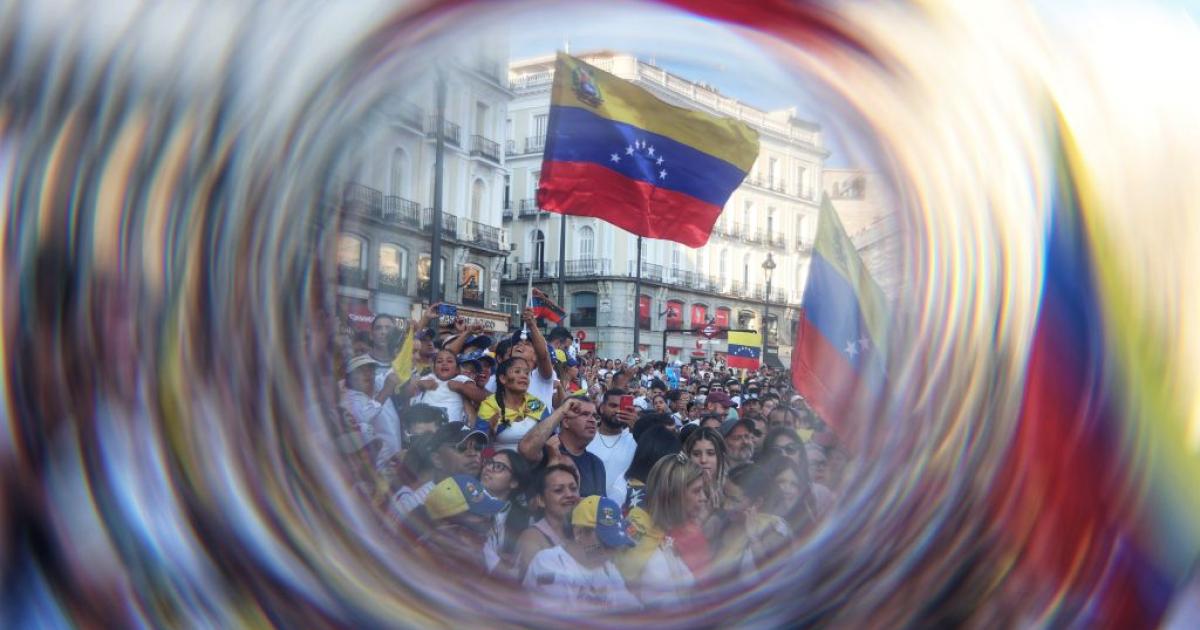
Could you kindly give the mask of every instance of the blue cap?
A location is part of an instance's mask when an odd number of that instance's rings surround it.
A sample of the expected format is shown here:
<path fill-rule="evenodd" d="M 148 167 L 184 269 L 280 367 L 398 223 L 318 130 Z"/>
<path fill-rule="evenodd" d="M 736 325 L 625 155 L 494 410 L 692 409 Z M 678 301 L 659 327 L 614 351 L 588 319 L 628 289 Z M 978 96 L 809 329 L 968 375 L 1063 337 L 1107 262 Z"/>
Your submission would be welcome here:
<path fill-rule="evenodd" d="M 622 515 L 621 506 L 609 498 L 592 495 L 581 500 L 573 509 L 571 521 L 572 525 L 594 528 L 599 539 L 604 545 L 611 548 L 622 547 L 633 547 L 637 545 L 627 531 L 628 525 Z"/>

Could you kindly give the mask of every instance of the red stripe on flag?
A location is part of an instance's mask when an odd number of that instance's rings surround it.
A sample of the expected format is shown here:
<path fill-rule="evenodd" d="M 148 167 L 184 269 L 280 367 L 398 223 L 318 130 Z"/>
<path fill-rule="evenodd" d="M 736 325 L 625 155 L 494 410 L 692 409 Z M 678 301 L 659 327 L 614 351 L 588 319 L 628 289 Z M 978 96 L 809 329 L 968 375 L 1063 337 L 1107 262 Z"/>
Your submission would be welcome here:
<path fill-rule="evenodd" d="M 544 162 L 537 198 L 539 206 L 547 210 L 563 213 L 563 209 L 570 209 L 566 214 L 599 218 L 628 231 L 649 238 L 667 239 L 693 247 L 703 246 L 708 240 L 711 230 L 723 208 L 696 199 L 687 195 L 630 179 L 602 166 L 578 162 Z"/>
<path fill-rule="evenodd" d="M 797 341 L 792 354 L 792 369 L 793 385 L 805 398 L 810 407 L 843 438 L 847 437 L 847 432 L 853 428 L 843 420 L 852 395 L 858 384 L 858 374 L 839 349 L 829 342 L 807 317 L 802 317 L 799 323 L 796 337 Z"/>

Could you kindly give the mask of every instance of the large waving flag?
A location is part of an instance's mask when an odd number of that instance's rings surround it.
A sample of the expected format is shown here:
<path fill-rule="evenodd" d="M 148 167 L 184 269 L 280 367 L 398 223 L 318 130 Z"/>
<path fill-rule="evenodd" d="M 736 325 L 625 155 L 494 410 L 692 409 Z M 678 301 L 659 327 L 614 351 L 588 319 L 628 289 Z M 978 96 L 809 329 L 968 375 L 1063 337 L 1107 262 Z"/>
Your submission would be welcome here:
<path fill-rule="evenodd" d="M 726 363 L 728 367 L 755 370 L 760 367 L 762 340 L 761 335 L 756 332 L 742 332 L 730 331 L 728 335 Z"/>
<path fill-rule="evenodd" d="M 671 240 L 696 248 L 707 242 L 713 225 L 731 194 L 741 183 L 758 156 L 758 133 L 742 122 L 670 105 L 643 89 L 560 52 L 557 58 L 542 170 L 537 197 L 541 208 L 565 214 L 600 218 L 639 236 Z"/>
<path fill-rule="evenodd" d="M 886 344 L 887 306 L 882 292 L 870 276 L 828 199 L 823 197 L 817 234 L 804 293 L 802 315 L 798 324 L 792 359 L 793 383 L 809 404 L 824 420 L 838 430 L 851 429 L 852 418 L 845 417 L 853 404 L 861 403 L 864 396 L 879 393 L 884 373 L 884 359 L 882 351 Z"/>

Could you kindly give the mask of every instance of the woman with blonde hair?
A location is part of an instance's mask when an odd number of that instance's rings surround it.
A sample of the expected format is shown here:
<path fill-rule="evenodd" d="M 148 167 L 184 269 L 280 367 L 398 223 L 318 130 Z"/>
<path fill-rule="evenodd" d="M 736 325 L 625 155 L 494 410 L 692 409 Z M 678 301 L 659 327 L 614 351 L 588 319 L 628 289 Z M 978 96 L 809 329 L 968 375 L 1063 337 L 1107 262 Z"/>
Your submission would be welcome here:
<path fill-rule="evenodd" d="M 652 469 L 647 480 L 647 496 L 645 508 L 650 517 L 653 529 L 662 536 L 647 536 L 644 540 L 657 545 L 646 561 L 633 588 L 645 606 L 661 606 L 681 603 L 696 584 L 707 573 L 711 558 L 711 552 L 700 526 L 700 519 L 707 510 L 708 496 L 705 490 L 705 472 L 683 452 L 663 457 Z M 639 553 L 637 547 L 627 553 Z"/>
<path fill-rule="evenodd" d="M 719 431 L 709 427 L 699 427 L 691 432 L 684 441 L 683 452 L 703 470 L 706 479 L 705 488 L 708 498 L 707 511 L 702 515 L 701 523 L 710 538 L 715 538 L 721 527 L 716 516 L 724 507 L 724 489 L 729 467 L 725 442 Z"/>

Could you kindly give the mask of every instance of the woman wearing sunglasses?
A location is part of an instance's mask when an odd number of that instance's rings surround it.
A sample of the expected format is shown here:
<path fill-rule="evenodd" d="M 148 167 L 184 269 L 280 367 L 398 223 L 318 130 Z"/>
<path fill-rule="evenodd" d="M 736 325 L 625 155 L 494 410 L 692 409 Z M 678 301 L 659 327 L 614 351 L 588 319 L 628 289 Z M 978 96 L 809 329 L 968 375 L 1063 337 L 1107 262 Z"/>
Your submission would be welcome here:
<path fill-rule="evenodd" d="M 760 452 L 760 460 L 772 454 L 784 457 L 790 460 L 798 466 L 805 470 L 809 470 L 809 465 L 806 456 L 804 443 L 795 430 L 785 426 L 779 426 L 768 431 L 763 441 L 763 446 Z"/>

